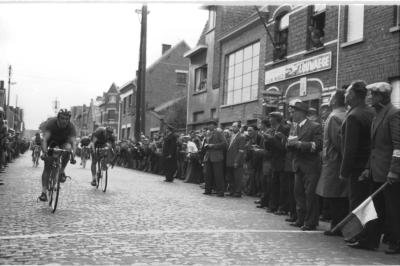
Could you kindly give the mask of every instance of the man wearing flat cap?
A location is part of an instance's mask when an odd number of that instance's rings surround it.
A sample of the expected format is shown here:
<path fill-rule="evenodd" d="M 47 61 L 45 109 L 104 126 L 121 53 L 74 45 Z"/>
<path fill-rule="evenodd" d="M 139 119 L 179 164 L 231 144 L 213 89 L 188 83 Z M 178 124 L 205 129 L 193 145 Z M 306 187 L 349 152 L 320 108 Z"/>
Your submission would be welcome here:
<path fill-rule="evenodd" d="M 177 142 L 178 138 L 176 134 L 174 133 L 175 129 L 171 125 L 167 125 L 166 128 L 166 136 L 164 139 L 163 147 L 162 149 L 165 178 L 165 182 L 173 182 L 174 178 L 174 175 L 177 169 Z"/>
<path fill-rule="evenodd" d="M 300 227 L 304 231 L 308 231 L 315 230 L 318 224 L 319 214 L 318 198 L 315 191 L 320 174 L 321 163 L 319 153 L 322 149 L 322 130 L 321 125 L 312 121 L 307 118 L 308 110 L 308 104 L 298 100 L 290 104 L 290 111 L 293 117 L 293 121 L 297 123 L 297 136 L 288 139 L 287 148 L 293 151 L 293 169 L 295 173 L 295 186 L 294 190 L 296 202 L 297 220 L 292 226 Z"/>
<path fill-rule="evenodd" d="M 352 82 L 346 90 L 345 97 L 345 103 L 350 106 L 350 110 L 347 112 L 341 128 L 341 147 L 342 158 L 340 170 L 340 179 L 348 181 L 349 204 L 350 212 L 358 206 L 369 196 L 369 181 L 359 181 L 358 178 L 365 168 L 370 154 L 370 135 L 372 120 L 374 116 L 374 110 L 366 105 L 365 101 L 367 94 L 366 83 L 360 79 Z"/>
<path fill-rule="evenodd" d="M 225 188 L 224 171 L 224 149 L 226 149 L 227 143 L 223 133 L 216 129 L 217 122 L 213 120 L 210 122 L 209 129 L 209 133 L 206 138 L 205 150 L 206 150 L 204 157 L 205 177 L 205 195 L 211 195 L 213 187 L 215 189 L 218 197 L 224 197 Z"/>
<path fill-rule="evenodd" d="M 381 235 L 384 232 L 389 242 L 389 247 L 385 252 L 388 254 L 400 254 L 400 110 L 393 106 L 391 102 L 391 85 L 385 82 L 379 82 L 366 86 L 372 95 L 371 102 L 376 111 L 376 115 L 372 123 L 371 134 L 371 152 L 367 166 L 360 179 L 371 179 L 371 190 L 368 192 L 371 194 L 386 182 L 389 183 L 382 192 L 378 193 L 373 200 L 379 218 L 367 223 L 365 232 L 359 238 L 359 242 L 350 246 L 365 249 L 374 249 L 379 247 Z"/>

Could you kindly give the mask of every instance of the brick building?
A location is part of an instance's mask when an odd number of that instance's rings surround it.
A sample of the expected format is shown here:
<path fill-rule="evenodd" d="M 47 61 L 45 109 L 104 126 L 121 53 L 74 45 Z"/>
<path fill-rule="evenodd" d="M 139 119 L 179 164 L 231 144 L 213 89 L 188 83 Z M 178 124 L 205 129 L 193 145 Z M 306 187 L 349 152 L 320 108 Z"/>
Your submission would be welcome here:
<path fill-rule="evenodd" d="M 395 105 L 400 106 L 400 6 L 374 6 L 352 5 L 345 6 L 329 5 L 284 5 L 274 6 L 268 5 L 259 8 L 262 19 L 256 13 L 254 7 L 246 6 L 208 6 L 209 18 L 197 46 L 186 54 L 190 61 L 188 100 L 188 129 L 195 129 L 203 127 L 212 119 L 217 119 L 222 127 L 230 124 L 234 121 L 240 120 L 244 123 L 256 124 L 256 119 L 264 116 L 270 111 L 279 110 L 285 113 L 287 105 L 292 99 L 299 98 L 318 110 L 323 103 L 327 103 L 335 88 L 344 86 L 357 79 L 363 79 L 368 83 L 383 81 L 391 82 L 393 86 L 392 98 Z M 270 34 L 268 34 L 261 22 L 264 22 Z"/>
<path fill-rule="evenodd" d="M 112 127 L 114 130 L 115 135 L 118 131 L 118 121 L 119 101 L 120 101 L 119 97 L 119 93 L 118 89 L 114 83 L 110 86 L 110 87 L 108 91 L 103 93 L 102 100 L 102 101 L 99 106 L 100 116 L 100 125 L 106 127 Z"/>
<path fill-rule="evenodd" d="M 164 44 L 162 47 L 162 56 L 146 69 L 146 78 L 145 99 L 146 117 L 144 134 L 147 135 L 160 131 L 160 123 L 162 122 L 154 117 L 154 109 L 163 104 L 171 100 L 180 98 L 186 96 L 187 90 L 187 77 L 189 62 L 183 55 L 190 49 L 186 42 L 182 41 L 173 46 Z M 135 109 L 135 102 L 136 80 L 128 82 L 119 89 L 121 96 L 121 100 L 122 106 L 120 106 L 123 114 L 120 116 L 119 139 L 133 139 L 134 135 Z M 124 101 L 125 103 L 126 112 L 124 115 Z"/>

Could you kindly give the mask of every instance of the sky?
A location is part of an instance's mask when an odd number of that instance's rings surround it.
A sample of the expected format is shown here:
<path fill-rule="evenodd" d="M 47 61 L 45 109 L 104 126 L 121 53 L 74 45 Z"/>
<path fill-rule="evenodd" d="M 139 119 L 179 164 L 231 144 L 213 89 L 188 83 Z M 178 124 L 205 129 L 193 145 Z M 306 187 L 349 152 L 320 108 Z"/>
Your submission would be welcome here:
<path fill-rule="evenodd" d="M 140 38 L 140 17 L 134 10 L 141 9 L 141 5 L 136 3 L 73 3 L 69 4 L 53 3 L 0 3 L 0 80 L 4 80 L 7 89 L 8 66 L 13 65 L 12 81 L 17 83 L 11 86 L 10 105 L 16 105 L 24 109 L 25 128 L 30 129 L 37 129 L 39 124 L 54 113 L 52 106 L 56 98 L 60 101 L 60 108 L 66 108 L 75 105 L 89 104 L 91 99 L 107 91 L 113 82 L 120 86 L 133 79 L 137 70 Z M 149 3 L 147 47 L 147 67 L 161 56 L 162 43 L 174 45 L 184 39 L 192 49 L 196 44 L 208 16 L 207 10 L 200 9 L 200 4 L 186 3 Z"/>

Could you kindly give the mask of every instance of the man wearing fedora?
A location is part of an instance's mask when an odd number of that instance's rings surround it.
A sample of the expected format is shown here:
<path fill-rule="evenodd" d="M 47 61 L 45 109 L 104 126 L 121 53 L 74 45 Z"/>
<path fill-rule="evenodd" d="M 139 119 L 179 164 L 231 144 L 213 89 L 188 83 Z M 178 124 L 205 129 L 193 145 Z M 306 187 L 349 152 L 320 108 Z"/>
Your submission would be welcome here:
<path fill-rule="evenodd" d="M 321 165 L 319 153 L 322 149 L 322 129 L 320 124 L 311 121 L 307 118 L 308 110 L 308 104 L 299 100 L 291 102 L 290 110 L 293 114 L 293 119 L 297 124 L 297 137 L 289 138 L 287 146 L 293 151 L 293 166 L 295 174 L 295 193 L 297 217 L 296 222 L 290 225 L 299 227 L 304 231 L 308 231 L 315 230 L 318 224 L 319 216 L 319 204 L 317 195 L 315 192 L 321 169 Z"/>
<path fill-rule="evenodd" d="M 367 94 L 366 83 L 360 79 L 352 82 L 346 90 L 345 97 L 346 104 L 350 106 L 350 110 L 347 113 L 341 128 L 341 147 L 342 158 L 340 170 L 340 179 L 347 180 L 348 184 L 349 207 L 351 211 L 361 204 L 369 195 L 369 181 L 365 180 L 359 182 L 358 178 L 365 168 L 370 154 L 370 145 L 371 147 L 370 133 L 372 121 L 374 115 L 374 111 L 366 105 L 365 99 Z"/>
<path fill-rule="evenodd" d="M 370 179 L 371 183 L 369 194 L 373 193 L 386 182 L 390 183 L 382 192 L 378 193 L 373 199 L 378 218 L 367 223 L 365 230 L 358 238 L 358 242 L 349 244 L 350 247 L 365 249 L 375 249 L 379 247 L 381 236 L 384 232 L 389 243 L 389 247 L 385 252 L 388 254 L 400 254 L 400 110 L 393 106 L 391 102 L 391 95 L 392 89 L 391 85 L 385 82 L 378 82 L 367 86 L 367 89 L 371 91 L 371 102 L 376 111 L 376 115 L 372 123 L 371 134 L 371 152 L 367 168 L 363 172 L 359 179 Z"/>
<path fill-rule="evenodd" d="M 218 197 L 224 197 L 225 188 L 224 171 L 224 150 L 226 149 L 227 143 L 225 138 L 222 132 L 216 130 L 217 122 L 213 120 L 210 124 L 209 129 L 209 133 L 206 138 L 204 161 L 205 173 L 205 195 L 211 195 L 213 187 L 216 191 Z"/>

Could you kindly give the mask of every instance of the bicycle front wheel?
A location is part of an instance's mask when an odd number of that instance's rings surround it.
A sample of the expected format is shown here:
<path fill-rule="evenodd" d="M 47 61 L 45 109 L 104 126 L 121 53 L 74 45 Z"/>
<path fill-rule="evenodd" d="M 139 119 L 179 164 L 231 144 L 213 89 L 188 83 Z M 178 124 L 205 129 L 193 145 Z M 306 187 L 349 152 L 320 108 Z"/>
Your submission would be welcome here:
<path fill-rule="evenodd" d="M 104 192 L 106 192 L 108 179 L 108 172 L 106 167 L 103 167 L 103 160 L 101 160 L 98 162 L 97 179 L 97 185 L 96 187 L 101 189 Z"/>
<path fill-rule="evenodd" d="M 59 169 L 58 167 L 52 169 L 50 175 L 49 197 L 49 205 L 51 208 L 53 214 L 55 212 L 57 207 L 60 189 L 60 182 L 59 173 Z"/>

